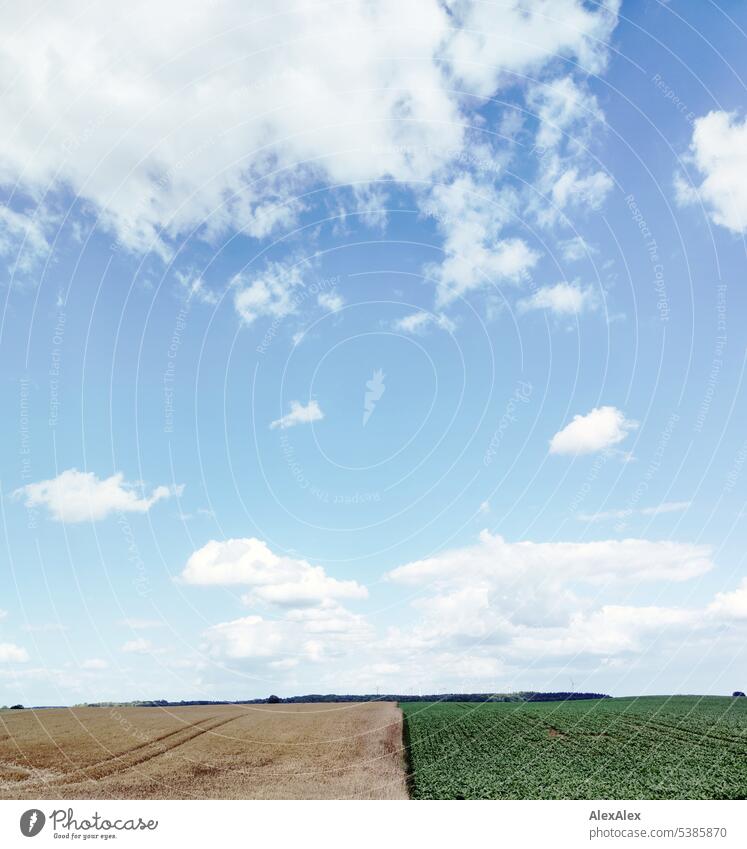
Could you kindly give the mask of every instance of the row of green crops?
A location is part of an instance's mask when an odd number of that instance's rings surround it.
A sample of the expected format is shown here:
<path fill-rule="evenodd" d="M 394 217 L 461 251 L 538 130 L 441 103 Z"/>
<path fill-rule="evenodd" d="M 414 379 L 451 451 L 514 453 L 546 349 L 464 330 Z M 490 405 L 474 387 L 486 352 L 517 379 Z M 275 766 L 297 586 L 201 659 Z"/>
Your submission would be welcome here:
<path fill-rule="evenodd" d="M 671 799 L 747 798 L 747 698 L 693 697 L 650 697 L 554 703 L 402 703 L 413 796 L 420 799 L 537 799 Z"/>

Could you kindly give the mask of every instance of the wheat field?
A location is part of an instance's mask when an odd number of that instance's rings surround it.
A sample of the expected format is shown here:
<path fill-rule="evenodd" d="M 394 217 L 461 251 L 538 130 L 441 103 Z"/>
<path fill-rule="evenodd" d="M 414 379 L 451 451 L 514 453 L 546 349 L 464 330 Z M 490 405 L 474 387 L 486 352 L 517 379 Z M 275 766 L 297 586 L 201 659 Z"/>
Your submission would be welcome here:
<path fill-rule="evenodd" d="M 0 799 L 147 799 L 345 799 L 403 799 L 408 798 L 402 745 L 402 715 L 395 703 L 367 703 L 301 704 L 165 707 L 112 707 L 0 711 Z"/>

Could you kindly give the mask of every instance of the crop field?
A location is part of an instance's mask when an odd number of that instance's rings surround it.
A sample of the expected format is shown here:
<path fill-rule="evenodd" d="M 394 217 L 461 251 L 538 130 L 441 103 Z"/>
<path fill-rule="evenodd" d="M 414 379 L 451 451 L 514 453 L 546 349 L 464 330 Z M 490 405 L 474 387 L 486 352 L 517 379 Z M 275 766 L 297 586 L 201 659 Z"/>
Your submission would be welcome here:
<path fill-rule="evenodd" d="M 393 702 L 165 707 L 111 707 L 0 711 L 0 799 L 130 798 L 405 799 L 409 795 L 416 799 L 550 799 L 747 798 L 747 699 L 704 697 L 649 697 L 562 702 L 504 703 L 413 702 L 397 707 Z"/>
<path fill-rule="evenodd" d="M 53 709 L 0 712 L 0 799 L 131 798 L 246 798 L 407 798 L 407 790 L 402 748 L 402 715 L 393 702 L 388 703 L 197 706 L 168 708 L 136 707 Z"/>
<path fill-rule="evenodd" d="M 643 697 L 627 699 L 536 703 L 403 703 L 410 764 L 412 796 L 423 799 L 747 799 L 747 699 L 712 697 Z"/>

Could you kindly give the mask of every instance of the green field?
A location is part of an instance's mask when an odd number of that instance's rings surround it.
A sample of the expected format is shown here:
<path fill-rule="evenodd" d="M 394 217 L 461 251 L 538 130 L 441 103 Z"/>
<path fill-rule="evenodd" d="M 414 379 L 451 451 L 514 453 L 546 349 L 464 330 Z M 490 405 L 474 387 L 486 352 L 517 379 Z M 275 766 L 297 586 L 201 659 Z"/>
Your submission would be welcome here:
<path fill-rule="evenodd" d="M 406 742 L 408 746 L 412 796 L 421 799 L 747 799 L 747 698 L 679 696 L 536 703 L 403 703 Z"/>

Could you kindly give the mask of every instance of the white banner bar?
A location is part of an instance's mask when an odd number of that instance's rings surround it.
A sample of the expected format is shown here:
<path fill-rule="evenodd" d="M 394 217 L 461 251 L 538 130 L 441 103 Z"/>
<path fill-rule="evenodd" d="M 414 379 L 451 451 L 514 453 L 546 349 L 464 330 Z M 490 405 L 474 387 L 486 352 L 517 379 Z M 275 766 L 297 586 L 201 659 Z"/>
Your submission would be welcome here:
<path fill-rule="evenodd" d="M 471 846 L 542 847 L 577 849 L 582 846 L 725 847 L 747 847 L 747 801 L 662 801 L 658 802 L 516 801 L 393 802 L 379 801 L 108 801 L 0 801 L 0 847 L 63 845 L 60 841 L 101 845 L 214 849 L 218 847 L 293 847 L 334 849 L 341 846 L 386 846 L 467 847 Z"/>

